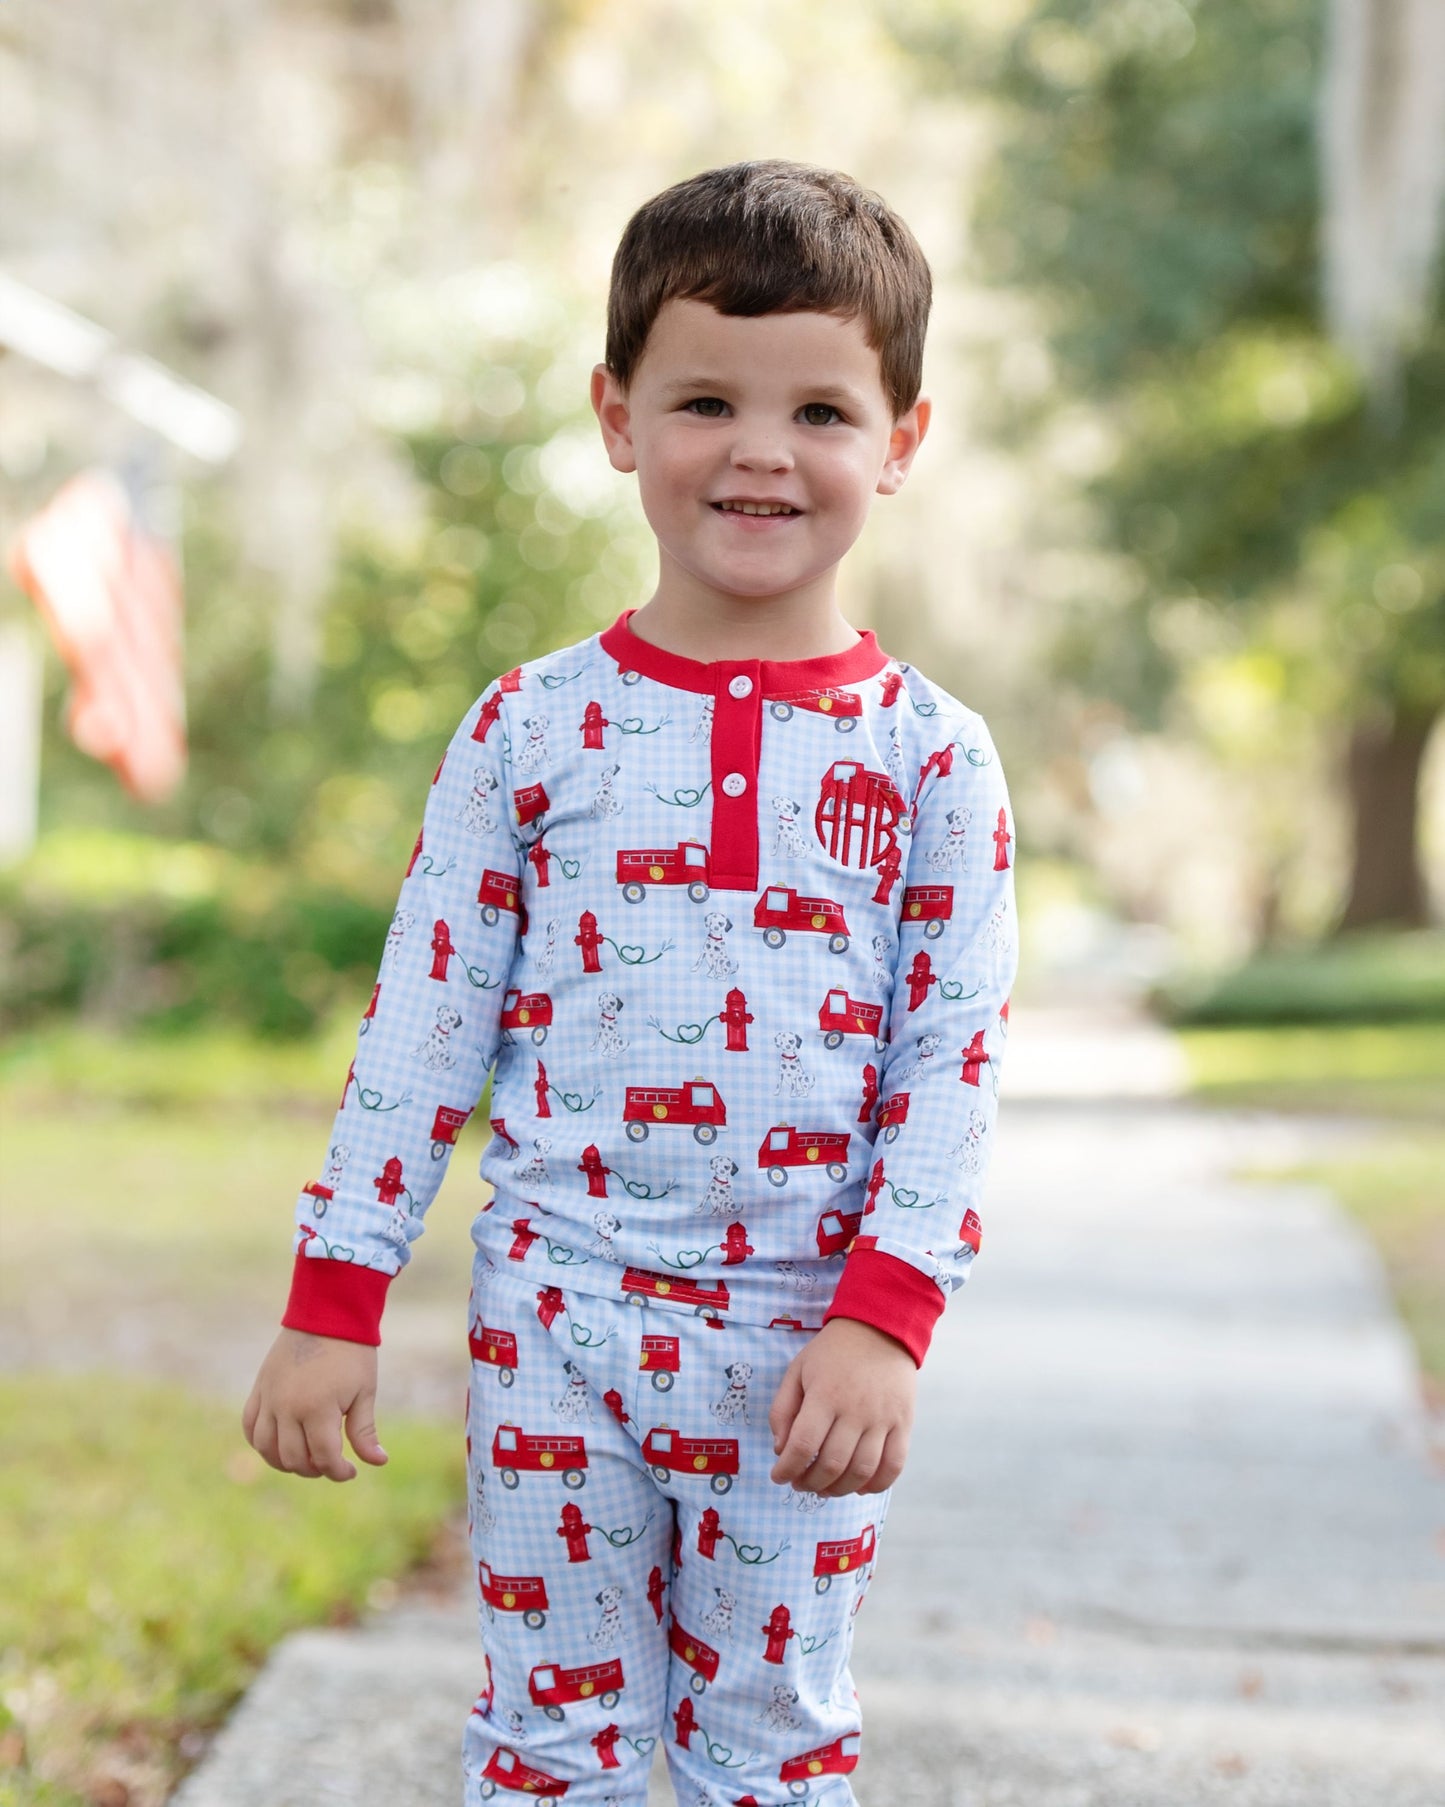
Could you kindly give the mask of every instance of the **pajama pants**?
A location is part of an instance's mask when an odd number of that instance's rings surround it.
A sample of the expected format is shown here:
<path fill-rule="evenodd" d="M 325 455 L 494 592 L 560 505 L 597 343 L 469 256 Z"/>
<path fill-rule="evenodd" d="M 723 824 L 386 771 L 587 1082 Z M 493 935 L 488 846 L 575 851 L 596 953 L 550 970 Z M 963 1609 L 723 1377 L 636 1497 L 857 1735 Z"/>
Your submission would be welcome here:
<path fill-rule="evenodd" d="M 768 1478 L 775 1459 L 768 1414 L 782 1374 L 813 1332 L 721 1322 L 674 1305 L 607 1298 L 517 1278 L 478 1252 L 469 1307 L 470 1377 L 467 1398 L 470 1546 L 477 1565 L 479 1622 L 490 1675 L 463 1732 L 464 1807 L 517 1796 L 576 1807 L 645 1807 L 653 1748 L 660 1737 L 681 1807 L 790 1803 L 850 1807 L 860 1738 L 860 1711 L 848 1665 L 855 1616 L 870 1581 L 891 1492 L 826 1499 Z"/>

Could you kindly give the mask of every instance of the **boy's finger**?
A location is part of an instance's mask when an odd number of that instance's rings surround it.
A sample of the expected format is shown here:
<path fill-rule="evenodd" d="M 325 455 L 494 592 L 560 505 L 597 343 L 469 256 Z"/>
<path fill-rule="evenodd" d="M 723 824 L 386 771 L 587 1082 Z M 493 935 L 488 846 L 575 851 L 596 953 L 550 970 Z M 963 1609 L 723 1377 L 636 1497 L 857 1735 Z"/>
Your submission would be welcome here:
<path fill-rule="evenodd" d="M 897 1480 L 903 1469 L 907 1451 L 907 1433 L 896 1428 L 888 1433 L 874 1476 L 869 1483 L 859 1488 L 858 1492 L 872 1494 L 884 1492 Z"/>
<path fill-rule="evenodd" d="M 372 1465 L 383 1465 L 390 1459 L 378 1440 L 374 1419 L 374 1398 L 364 1396 L 355 1403 L 346 1417 L 346 1432 L 352 1448 L 358 1457 Z"/>
<path fill-rule="evenodd" d="M 283 1470 L 308 1478 L 319 1478 L 308 1453 L 304 1434 L 299 1423 L 295 1419 L 278 1420 L 278 1446 Z"/>
<path fill-rule="evenodd" d="M 879 1465 L 886 1442 L 886 1433 L 881 1430 L 870 1430 L 861 1435 L 844 1471 L 830 1484 L 817 1488 L 818 1492 L 828 1497 L 841 1497 L 863 1491 L 872 1480 Z"/>
<path fill-rule="evenodd" d="M 859 1440 L 857 1429 L 840 1419 L 835 1421 L 820 1446 L 816 1457 L 800 1478 L 802 1489 L 822 1494 L 847 1474 L 852 1464 Z"/>
<path fill-rule="evenodd" d="M 347 1481 L 355 1477 L 357 1470 L 344 1456 L 340 1440 L 339 1419 L 327 1418 L 314 1418 L 303 1423 L 303 1431 L 311 1461 L 321 1474 L 337 1482 Z"/>
<path fill-rule="evenodd" d="M 273 1412 L 267 1407 L 258 1410 L 250 1439 L 254 1448 L 271 1467 L 279 1469 L 281 1465 L 276 1442 L 276 1426 Z"/>
<path fill-rule="evenodd" d="M 804 1396 L 803 1389 L 796 1365 L 792 1365 L 784 1374 L 769 1412 L 769 1422 L 773 1435 L 775 1454 L 780 1452 L 791 1430 Z"/>
<path fill-rule="evenodd" d="M 781 1455 L 771 1472 L 773 1482 L 786 1483 L 807 1471 L 822 1448 L 831 1428 L 832 1420 L 823 1408 L 805 1402 L 794 1421 Z"/>

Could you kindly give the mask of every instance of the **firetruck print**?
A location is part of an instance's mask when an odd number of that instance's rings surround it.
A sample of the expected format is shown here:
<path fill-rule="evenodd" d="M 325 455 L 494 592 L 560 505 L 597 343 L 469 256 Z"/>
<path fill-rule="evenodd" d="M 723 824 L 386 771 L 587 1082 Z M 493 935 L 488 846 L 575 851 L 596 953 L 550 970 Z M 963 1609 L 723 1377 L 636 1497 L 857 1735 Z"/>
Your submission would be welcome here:
<path fill-rule="evenodd" d="M 679 1125 L 692 1128 L 694 1139 L 704 1146 L 715 1142 L 719 1128 L 726 1125 L 726 1108 L 712 1083 L 699 1078 L 686 1085 L 676 1088 L 633 1086 L 626 1087 L 623 1116 L 626 1134 L 634 1142 L 646 1141 L 652 1127 L 660 1125 Z"/>
<path fill-rule="evenodd" d="M 679 1275 L 664 1274 L 628 1267 L 621 1278 L 620 1289 L 630 1304 L 645 1306 L 653 1301 L 693 1306 L 695 1315 L 715 1318 L 729 1307 L 730 1297 L 726 1282 L 701 1283 Z"/>
<path fill-rule="evenodd" d="M 538 1664 L 531 1670 L 528 1681 L 530 1697 L 550 1718 L 559 1721 L 565 1720 L 564 1705 L 594 1701 L 609 1710 L 616 1705 L 624 1685 L 621 1661 L 616 1658 L 576 1668 L 566 1668 L 553 1664 Z"/>
<path fill-rule="evenodd" d="M 815 828 L 820 844 L 841 864 L 860 869 L 876 867 L 897 844 L 896 826 L 905 811 L 904 800 L 888 774 L 871 771 L 856 762 L 840 761 L 833 764 L 822 782 L 815 814 Z"/>
<path fill-rule="evenodd" d="M 824 1257 L 846 1252 L 859 1230 L 863 1214 L 861 1209 L 856 1212 L 825 1211 L 819 1218 L 816 1238 L 819 1255 Z"/>
<path fill-rule="evenodd" d="M 559 1473 L 568 1488 L 576 1490 L 585 1484 L 588 1462 L 584 1439 L 580 1436 L 554 1435 L 530 1435 L 509 1421 L 497 1427 L 493 1438 L 492 1457 L 504 1486 L 514 1490 L 519 1486 L 521 1472 L 545 1474 Z"/>
<path fill-rule="evenodd" d="M 876 1526 L 869 1525 L 856 1537 L 848 1540 L 817 1541 L 814 1562 L 815 1589 L 819 1594 L 827 1592 L 835 1576 L 859 1573 L 864 1565 L 873 1559 L 876 1551 Z"/>
<path fill-rule="evenodd" d="M 642 1444 L 642 1453 L 651 1466 L 654 1477 L 665 1484 L 673 1474 L 707 1474 L 712 1490 L 720 1494 L 728 1491 L 739 1468 L 739 1445 L 736 1439 L 685 1436 L 669 1427 L 661 1426 L 649 1431 Z"/>
<path fill-rule="evenodd" d="M 521 880 L 519 876 L 487 869 L 483 872 L 478 889 L 477 900 L 483 921 L 491 927 L 497 923 L 503 911 L 522 917 L 521 894 Z"/>
<path fill-rule="evenodd" d="M 551 997 L 545 993 L 524 993 L 512 988 L 505 995 L 500 1022 L 504 1042 L 510 1045 L 515 1039 L 516 1032 L 529 1032 L 532 1042 L 539 1046 L 545 1042 L 553 1020 L 553 1005 Z"/>
<path fill-rule="evenodd" d="M 455 1144 L 459 1132 L 471 1115 L 471 1108 L 459 1109 L 444 1105 L 437 1105 L 431 1131 L 431 1153 L 434 1160 L 441 1160 Z"/>
<path fill-rule="evenodd" d="M 883 1005 L 855 1000 L 842 988 L 828 991 L 818 1014 L 819 1029 L 823 1032 L 825 1046 L 832 1050 L 840 1046 L 848 1035 L 870 1037 L 876 1050 L 882 1051 L 887 1044 L 882 1032 Z"/>
<path fill-rule="evenodd" d="M 943 934 L 945 926 L 952 916 L 954 891 L 951 885 L 926 885 L 906 887 L 903 897 L 902 920 L 904 924 L 921 924 L 927 937 L 934 940 Z"/>
<path fill-rule="evenodd" d="M 509 1330 L 488 1328 L 478 1321 L 469 1335 L 469 1344 L 472 1360 L 496 1367 L 500 1385 L 511 1387 L 515 1382 L 517 1363 L 517 1337 Z"/>
<path fill-rule="evenodd" d="M 808 1794 L 810 1780 L 822 1774 L 848 1774 L 857 1767 L 861 1733 L 851 1732 L 826 1745 L 784 1762 L 779 1770 L 779 1779 L 788 1783 L 790 1793 L 800 1798 Z"/>
<path fill-rule="evenodd" d="M 890 1143 L 895 1142 L 908 1118 L 910 1095 L 906 1090 L 892 1095 L 879 1105 L 876 1119 L 882 1133 L 883 1141 Z"/>
<path fill-rule="evenodd" d="M 497 1612 L 518 1614 L 530 1629 L 542 1629 L 545 1625 L 549 1605 L 544 1576 L 498 1576 L 484 1560 L 478 1566 L 480 1595 L 492 1619 Z"/>
<path fill-rule="evenodd" d="M 765 944 L 774 949 L 784 946 L 789 931 L 827 935 L 830 952 L 844 954 L 849 944 L 849 932 L 842 907 L 829 899 L 800 896 L 796 890 L 784 887 L 770 887 L 762 893 L 754 909 L 754 926 L 762 931 Z"/>
<path fill-rule="evenodd" d="M 823 1170 L 834 1183 L 843 1183 L 848 1177 L 847 1156 L 851 1138 L 849 1132 L 804 1132 L 787 1125 L 779 1125 L 769 1131 L 759 1150 L 758 1164 L 773 1185 L 781 1188 L 787 1184 L 788 1170 L 794 1168 Z"/>
<path fill-rule="evenodd" d="M 643 1333 L 638 1367 L 648 1373 L 653 1387 L 657 1392 L 671 1391 L 680 1368 L 680 1339 L 672 1335 Z"/>
<path fill-rule="evenodd" d="M 669 1647 L 693 1672 L 690 1681 L 691 1690 L 700 1695 L 705 1692 L 707 1684 L 716 1678 L 719 1665 L 719 1654 L 701 1639 L 686 1632 L 673 1617 L 669 1632 Z"/>
<path fill-rule="evenodd" d="M 862 696 L 858 693 L 829 687 L 799 691 L 774 699 L 769 706 L 771 714 L 781 722 L 791 718 L 795 710 L 800 709 L 830 718 L 839 732 L 853 731 L 863 711 Z"/>
<path fill-rule="evenodd" d="M 707 847 L 695 842 L 684 842 L 669 850 L 620 850 L 616 856 L 616 877 L 626 901 L 637 903 L 644 900 L 648 886 L 685 886 L 690 899 L 695 902 L 705 902 L 709 894 L 709 859 Z"/>
<path fill-rule="evenodd" d="M 515 1751 L 506 1746 L 497 1746 L 483 1772 L 479 1786 L 482 1797 L 489 1800 L 499 1788 L 524 1794 L 539 1807 L 553 1807 L 568 1791 L 571 1782 L 553 1777 L 543 1770 L 529 1766 Z"/>

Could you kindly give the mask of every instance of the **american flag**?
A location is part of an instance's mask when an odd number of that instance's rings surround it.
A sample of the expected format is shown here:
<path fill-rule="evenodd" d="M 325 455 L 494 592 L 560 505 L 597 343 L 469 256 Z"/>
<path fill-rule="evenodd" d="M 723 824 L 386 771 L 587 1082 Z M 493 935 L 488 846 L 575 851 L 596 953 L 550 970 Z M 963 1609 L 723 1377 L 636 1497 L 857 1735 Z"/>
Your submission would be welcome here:
<path fill-rule="evenodd" d="M 73 679 L 65 723 L 73 740 L 84 752 L 111 765 L 133 797 L 158 804 L 174 792 L 186 770 L 185 706 L 182 661 L 183 601 L 179 569 L 169 547 L 142 526 L 118 477 L 97 467 L 77 474 L 14 536 L 7 553 L 10 574 L 35 603 Z"/>

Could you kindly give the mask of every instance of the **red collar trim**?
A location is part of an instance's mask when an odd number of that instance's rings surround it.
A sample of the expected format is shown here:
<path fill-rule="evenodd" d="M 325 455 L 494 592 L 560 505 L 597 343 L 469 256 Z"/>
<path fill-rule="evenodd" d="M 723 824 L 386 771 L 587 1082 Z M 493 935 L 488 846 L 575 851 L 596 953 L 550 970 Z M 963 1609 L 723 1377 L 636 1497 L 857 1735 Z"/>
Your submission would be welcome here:
<path fill-rule="evenodd" d="M 786 696 L 798 691 L 854 683 L 878 674 L 889 661 L 871 630 L 863 632 L 857 644 L 843 652 L 812 659 L 789 661 L 698 661 L 658 648 L 635 634 L 628 624 L 634 610 L 628 609 L 599 636 L 601 647 L 625 670 L 633 670 L 670 687 L 710 695 L 717 692 L 719 678 L 745 667 L 758 670 L 761 696 Z"/>

